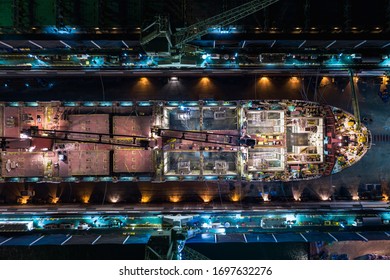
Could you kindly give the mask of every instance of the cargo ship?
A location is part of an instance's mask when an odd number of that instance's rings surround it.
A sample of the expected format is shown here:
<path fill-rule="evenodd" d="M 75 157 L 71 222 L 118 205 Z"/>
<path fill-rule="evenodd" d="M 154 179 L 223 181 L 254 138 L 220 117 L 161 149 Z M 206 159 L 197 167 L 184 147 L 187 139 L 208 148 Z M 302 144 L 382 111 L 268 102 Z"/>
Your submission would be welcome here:
<path fill-rule="evenodd" d="M 102 101 L 0 102 L 1 132 L 1 182 L 130 182 L 205 181 L 289 181 L 314 179 L 339 172 L 359 161 L 369 150 L 371 143 L 370 132 L 349 113 L 338 108 L 313 102 L 296 100 L 194 101 Z"/>

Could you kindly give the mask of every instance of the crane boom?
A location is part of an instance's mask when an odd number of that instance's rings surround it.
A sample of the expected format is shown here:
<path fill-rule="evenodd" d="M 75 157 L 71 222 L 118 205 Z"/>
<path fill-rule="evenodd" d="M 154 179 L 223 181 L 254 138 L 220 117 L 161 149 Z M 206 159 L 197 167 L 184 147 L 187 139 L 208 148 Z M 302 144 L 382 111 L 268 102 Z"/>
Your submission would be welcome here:
<path fill-rule="evenodd" d="M 39 129 L 35 127 L 31 127 L 31 128 L 23 130 L 22 132 L 25 136 L 33 138 L 38 138 L 58 140 L 74 142 L 93 143 L 100 144 L 104 144 L 129 147 L 139 147 L 148 148 L 150 141 L 147 137 L 141 136 L 130 135 L 112 134 L 101 133 L 87 132 L 71 131 L 63 130 L 55 130 Z"/>
<path fill-rule="evenodd" d="M 356 120 L 357 128 L 359 131 L 361 126 L 360 109 L 359 111 L 358 97 L 355 89 L 354 78 L 354 73 L 352 69 L 349 69 L 349 75 L 350 83 L 352 98 L 352 104 L 355 118 Z"/>
<path fill-rule="evenodd" d="M 87 143 L 104 144 L 129 147 L 141 147 L 146 149 L 151 148 L 155 145 L 153 138 L 149 138 L 144 136 L 118 134 L 106 133 L 88 132 L 61 130 L 54 130 L 40 129 L 33 126 L 28 129 L 24 129 L 21 133 L 26 137 L 33 138 L 39 138 L 75 142 Z M 253 147 L 255 144 L 255 140 L 250 138 L 242 137 L 238 135 L 230 135 L 210 132 L 196 131 L 189 131 L 155 128 L 151 130 L 159 137 L 171 139 L 186 140 L 203 143 L 231 146 L 248 146 Z M 3 150 L 6 148 L 7 140 L 12 139 L 18 139 L 20 138 L 6 137 L 2 137 L 2 143 Z"/>
<path fill-rule="evenodd" d="M 169 129 L 164 129 L 158 128 L 156 131 L 157 135 L 163 138 L 178 139 L 183 140 L 187 140 L 195 142 L 215 144 L 219 145 L 234 146 L 248 146 L 252 147 L 257 143 L 254 139 L 231 134 L 226 134 L 216 133 L 204 131 L 189 131 Z"/>
<path fill-rule="evenodd" d="M 212 17 L 192 25 L 183 29 L 179 31 L 174 34 L 175 38 L 175 47 L 179 48 L 198 37 L 202 36 L 208 33 L 208 29 L 213 26 L 225 26 L 235 22 L 269 6 L 279 1 L 280 0 L 254 0 L 234 8 Z"/>

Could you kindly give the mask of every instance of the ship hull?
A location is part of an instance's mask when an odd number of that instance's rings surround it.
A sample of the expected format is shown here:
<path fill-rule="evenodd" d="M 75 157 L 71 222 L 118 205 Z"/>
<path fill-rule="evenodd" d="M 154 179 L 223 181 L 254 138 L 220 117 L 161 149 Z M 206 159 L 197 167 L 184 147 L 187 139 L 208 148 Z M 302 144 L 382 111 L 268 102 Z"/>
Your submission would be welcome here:
<path fill-rule="evenodd" d="M 370 132 L 349 113 L 331 106 L 301 100 L 251 100 L 247 101 L 173 101 L 63 102 L 13 102 L 0 104 L 3 144 L 1 178 L 2 182 L 112 182 L 145 181 L 157 182 L 176 181 L 253 181 L 260 182 L 310 180 L 340 172 L 360 160 L 370 148 Z"/>

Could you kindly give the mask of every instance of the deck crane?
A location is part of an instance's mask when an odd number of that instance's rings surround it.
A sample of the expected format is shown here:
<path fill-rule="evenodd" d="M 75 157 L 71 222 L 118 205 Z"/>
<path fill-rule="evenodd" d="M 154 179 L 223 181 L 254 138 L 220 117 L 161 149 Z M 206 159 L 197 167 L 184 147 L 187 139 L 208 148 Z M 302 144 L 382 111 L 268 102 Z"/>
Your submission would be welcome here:
<path fill-rule="evenodd" d="M 153 148 L 156 144 L 153 138 L 149 138 L 144 136 L 103 133 L 85 132 L 62 130 L 57 130 L 39 129 L 33 126 L 23 130 L 21 132 L 24 137 L 50 139 L 64 141 L 101 144 L 129 147 Z M 187 140 L 204 143 L 231 146 L 240 146 L 253 147 L 255 144 L 255 140 L 248 137 L 241 137 L 238 135 L 231 135 L 199 131 L 189 131 L 157 128 L 153 128 L 151 132 L 162 138 L 169 139 Z M 6 141 L 9 137 L 2 137 L 5 146 Z"/>
<path fill-rule="evenodd" d="M 61 130 L 57 130 L 39 129 L 33 126 L 28 129 L 21 130 L 21 134 L 25 136 L 23 137 L 40 138 L 76 142 L 91 143 L 112 145 L 130 147 L 139 147 L 148 148 L 150 145 L 151 139 L 144 136 L 129 135 L 115 134 L 97 133 L 91 132 L 84 132 Z"/>
<path fill-rule="evenodd" d="M 163 129 L 159 128 L 154 130 L 157 135 L 163 138 L 178 139 L 183 140 L 187 140 L 195 142 L 207 143 L 214 144 L 230 146 L 239 146 L 254 147 L 256 144 L 256 140 L 245 136 L 233 135 L 216 133 L 204 131 L 188 131 L 169 129 Z"/>
<path fill-rule="evenodd" d="M 171 30 L 168 18 L 163 16 L 156 16 L 154 22 L 152 23 L 142 30 L 140 42 L 144 47 L 153 40 L 159 37 L 166 37 L 170 48 L 180 49 L 187 43 L 208 33 L 210 28 L 217 26 L 226 26 L 257 12 L 279 1 L 280 0 L 253 0 L 229 10 L 184 28 L 180 28 L 173 34 Z"/>
<path fill-rule="evenodd" d="M 361 124 L 360 113 L 358 101 L 358 97 L 355 89 L 354 78 L 354 71 L 351 69 L 349 69 L 349 75 L 351 91 L 352 99 L 352 105 L 354 113 L 354 116 L 356 120 L 356 129 L 359 130 L 360 130 Z"/>

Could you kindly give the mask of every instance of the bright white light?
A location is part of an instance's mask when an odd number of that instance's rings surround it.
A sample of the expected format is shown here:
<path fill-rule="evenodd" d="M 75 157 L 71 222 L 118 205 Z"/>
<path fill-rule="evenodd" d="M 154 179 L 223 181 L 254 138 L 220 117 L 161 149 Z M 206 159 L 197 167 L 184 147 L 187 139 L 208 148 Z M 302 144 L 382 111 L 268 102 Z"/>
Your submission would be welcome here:
<path fill-rule="evenodd" d="M 24 133 L 21 133 L 20 136 L 21 139 L 30 139 L 30 137 Z"/>
<path fill-rule="evenodd" d="M 211 228 L 211 225 L 207 224 L 208 223 L 203 223 L 202 226 L 204 228 Z"/>
<path fill-rule="evenodd" d="M 33 146 L 29 147 L 28 151 L 30 152 L 34 152 L 33 151 L 36 147 L 37 146 Z"/>
<path fill-rule="evenodd" d="M 226 231 L 226 229 L 224 228 L 218 228 L 214 231 L 217 233 L 225 233 Z"/>
<path fill-rule="evenodd" d="M 171 82 L 175 82 L 178 81 L 178 77 L 171 77 L 170 80 Z"/>
<path fill-rule="evenodd" d="M 206 53 L 205 55 L 204 53 L 202 56 L 202 59 L 206 59 L 207 57 Z"/>

